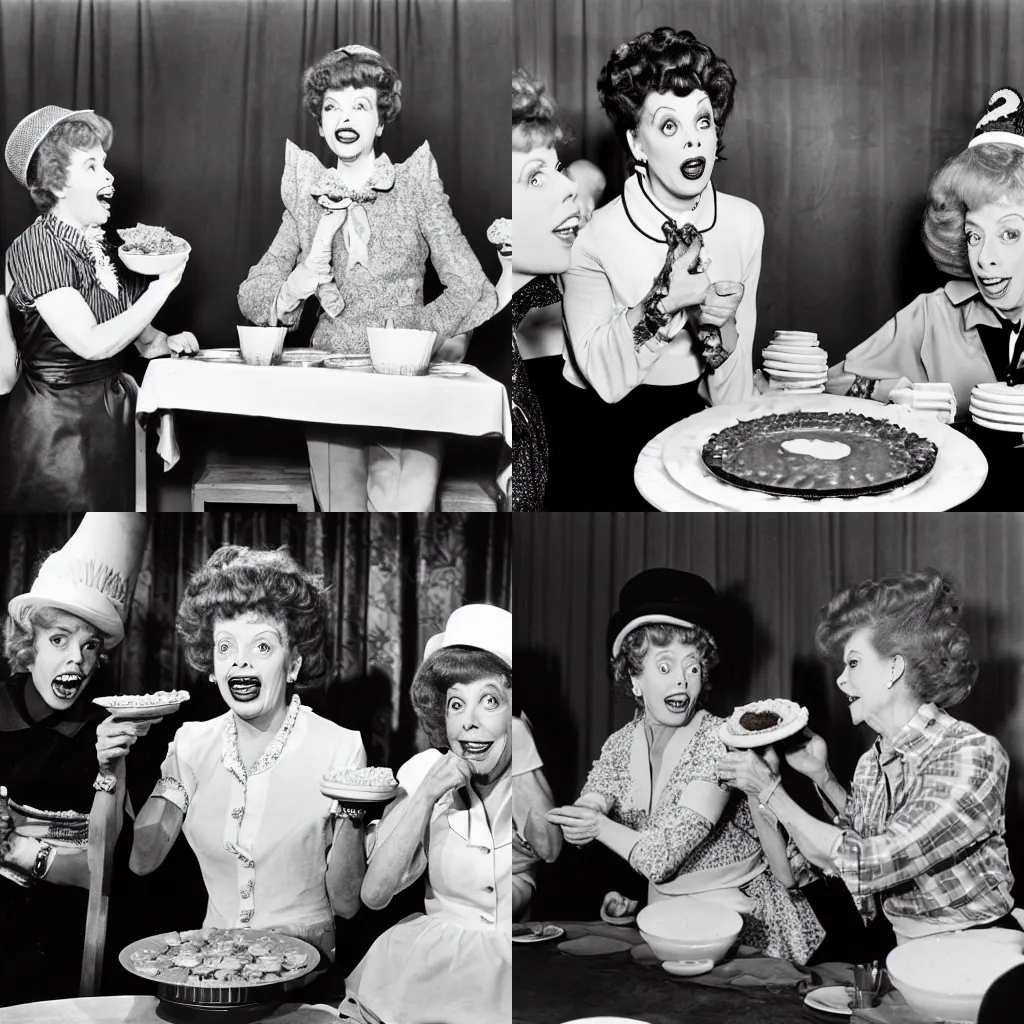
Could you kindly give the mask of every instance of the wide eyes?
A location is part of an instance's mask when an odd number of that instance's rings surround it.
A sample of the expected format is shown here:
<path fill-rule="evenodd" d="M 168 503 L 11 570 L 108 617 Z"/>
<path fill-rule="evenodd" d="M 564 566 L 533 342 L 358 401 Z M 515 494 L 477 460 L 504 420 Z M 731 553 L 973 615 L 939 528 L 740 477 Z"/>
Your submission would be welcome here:
<path fill-rule="evenodd" d="M 1000 240 L 1009 244 L 1015 243 L 1021 236 L 1021 231 L 1017 228 L 1005 228 L 999 235 Z M 982 241 L 982 237 L 980 233 L 969 229 L 966 233 L 966 239 L 968 246 L 973 247 L 980 245 Z"/>
<path fill-rule="evenodd" d="M 51 637 L 51 643 L 55 646 L 59 648 L 65 646 L 67 638 L 63 636 L 58 635 Z"/>

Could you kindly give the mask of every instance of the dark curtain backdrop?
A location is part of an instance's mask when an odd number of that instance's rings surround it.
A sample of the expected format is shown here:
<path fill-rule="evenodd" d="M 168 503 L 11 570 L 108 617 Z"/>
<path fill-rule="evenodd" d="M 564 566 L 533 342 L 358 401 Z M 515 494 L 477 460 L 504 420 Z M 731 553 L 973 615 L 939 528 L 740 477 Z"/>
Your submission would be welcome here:
<path fill-rule="evenodd" d="M 690 29 L 732 65 L 738 80 L 734 108 L 724 134 L 726 160 L 715 169 L 716 186 L 754 202 L 764 215 L 766 233 L 758 298 L 757 349 L 778 329 L 815 330 L 835 362 L 918 294 L 944 283 L 918 239 L 929 181 L 944 161 L 966 145 L 992 91 L 1007 85 L 1023 87 L 1024 49 L 1010 41 L 1024 39 L 1024 5 L 1017 0 L 515 0 L 514 60 L 546 81 L 576 135 L 562 160 L 584 157 L 600 165 L 609 178 L 606 200 L 619 195 L 625 171 L 623 154 L 597 99 L 596 80 L 613 47 L 639 33 L 663 25 Z"/>
<path fill-rule="evenodd" d="M 117 188 L 109 229 L 143 223 L 164 225 L 190 242 L 193 251 L 184 279 L 156 321 L 158 326 L 194 331 L 203 346 L 237 345 L 235 325 L 243 322 L 236 301 L 238 286 L 268 247 L 281 221 L 280 181 L 287 138 L 330 163 L 330 154 L 302 102 L 301 77 L 304 68 L 335 47 L 357 42 L 377 48 L 396 66 L 403 82 L 403 108 L 398 120 L 386 127 L 378 150 L 401 162 L 428 139 L 456 217 L 487 273 L 496 280 L 500 268 L 484 232 L 493 218 L 506 215 L 508 79 L 487 73 L 494 55 L 511 51 L 511 5 L 504 0 L 1 0 L 0 9 L 0 112 L 4 139 L 24 115 L 45 104 L 94 109 L 111 120 L 116 134 L 108 160 Z M 36 216 L 30 198 L 5 168 L 0 176 L 0 246 L 5 250 Z M 300 331 L 305 335 L 314 323 L 308 317 Z"/>
<path fill-rule="evenodd" d="M 606 664 L 606 627 L 623 583 L 642 569 L 668 565 L 707 577 L 722 597 L 721 665 L 713 671 L 708 709 L 727 716 L 735 705 L 772 696 L 795 699 L 809 708 L 811 727 L 826 739 L 836 774 L 848 782 L 856 761 L 876 736 L 867 726 L 851 727 L 845 698 L 834 684 L 835 672 L 818 659 L 813 640 L 819 609 L 841 588 L 879 575 L 931 566 L 952 573 L 962 584 L 965 623 L 980 670 L 974 693 L 951 713 L 998 737 L 1013 761 L 1007 796 L 1008 841 L 1016 878 L 1024 878 L 1024 513 L 948 513 L 941 514 L 865 513 L 752 514 L 568 513 L 516 517 L 513 565 L 516 583 L 512 605 L 520 684 L 517 707 L 531 716 L 557 801 L 573 802 L 605 738 L 632 718 L 633 704 L 612 695 Z M 615 878 L 628 887 L 630 876 L 593 844 L 581 852 L 570 847 L 539 881 L 551 917 L 563 912 L 596 915 L 599 899 Z M 808 798 L 808 809 L 821 808 Z"/>

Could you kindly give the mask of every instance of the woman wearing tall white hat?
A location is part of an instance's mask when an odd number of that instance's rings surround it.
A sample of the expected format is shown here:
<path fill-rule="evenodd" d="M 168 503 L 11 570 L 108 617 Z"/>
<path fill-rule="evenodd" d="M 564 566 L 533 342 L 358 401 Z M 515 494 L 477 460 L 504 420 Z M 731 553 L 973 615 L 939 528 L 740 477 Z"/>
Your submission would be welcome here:
<path fill-rule="evenodd" d="M 369 840 L 371 850 L 362 889 L 362 899 L 370 908 L 381 909 L 397 894 L 426 873 L 425 914 L 408 918 L 381 935 L 346 981 L 348 992 L 342 1011 L 368 1024 L 507 1024 L 511 1017 L 512 723 L 511 612 L 488 605 L 467 605 L 453 612 L 444 631 L 427 642 L 424 661 L 413 680 L 412 697 L 419 721 L 437 748 L 416 754 L 397 772 L 401 790 Z"/>
<path fill-rule="evenodd" d="M 122 370 L 124 350 L 133 343 L 145 358 L 199 349 L 195 337 L 187 332 L 169 337 L 151 323 L 181 279 L 185 264 L 151 281 L 113 264 L 104 235 L 114 193 L 113 176 L 105 165 L 114 132 L 109 121 L 91 111 L 46 106 L 25 117 L 9 136 L 5 151 L 6 164 L 20 185 L 28 190 L 40 215 L 11 245 L 7 253 L 5 290 L 9 304 L 23 317 L 23 327 L 13 333 L 0 329 L 0 392 L 12 394 L 0 438 L 4 458 L 0 472 L 0 508 L 15 511 L 127 510 L 134 507 L 135 381 Z"/>
<path fill-rule="evenodd" d="M 146 540 L 145 515 L 89 513 L 67 544 L 45 560 L 29 592 L 11 599 L 4 629 L 4 652 L 13 676 L 0 687 L 0 886 L 0 962 L 5 980 L 0 989 L 0 1004 L 24 1002 L 40 996 L 41 968 L 45 973 L 46 995 L 53 998 L 77 995 L 82 956 L 89 872 L 87 854 L 89 813 L 98 787 L 97 762 L 108 771 L 153 724 L 112 720 L 88 699 L 108 654 L 120 642 Z"/>

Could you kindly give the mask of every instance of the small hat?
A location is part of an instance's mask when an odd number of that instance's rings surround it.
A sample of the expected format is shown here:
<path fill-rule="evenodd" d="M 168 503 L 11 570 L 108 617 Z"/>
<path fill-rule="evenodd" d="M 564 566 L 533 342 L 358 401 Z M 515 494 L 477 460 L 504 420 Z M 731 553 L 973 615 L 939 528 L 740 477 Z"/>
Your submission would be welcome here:
<path fill-rule="evenodd" d="M 1024 100 L 1017 90 L 1010 88 L 1002 88 L 995 92 L 990 99 L 985 113 L 977 123 L 974 135 L 969 143 L 968 148 L 983 144 L 997 143 L 1008 144 L 1024 147 Z"/>
<path fill-rule="evenodd" d="M 425 645 L 424 660 L 441 648 L 457 645 L 462 645 L 479 648 L 492 653 L 512 667 L 512 613 L 494 605 L 480 604 L 470 604 L 460 607 L 451 613 L 444 632 L 432 636 Z"/>
<path fill-rule="evenodd" d="M 27 608 L 52 607 L 78 615 L 104 634 L 110 647 L 122 641 L 132 592 L 140 569 L 147 536 L 146 516 L 142 513 L 86 513 L 81 524 L 62 549 L 50 555 L 43 563 L 29 593 L 17 596 L 9 602 L 8 611 L 13 615 Z"/>
<path fill-rule="evenodd" d="M 370 55 L 378 57 L 382 56 L 380 52 L 372 48 L 359 44 L 350 44 L 336 49 L 331 53 L 342 53 L 348 56 L 354 56 L 362 54 Z"/>
<path fill-rule="evenodd" d="M 699 627 L 714 632 L 717 615 L 717 599 L 714 589 L 704 578 L 691 573 L 669 568 L 655 568 L 641 572 L 626 583 L 620 592 L 619 609 L 610 617 L 607 638 L 612 658 L 617 656 L 625 638 L 635 627 L 648 623 L 661 623 Z"/>
<path fill-rule="evenodd" d="M 93 110 L 73 110 L 58 106 L 50 105 L 38 109 L 21 120 L 10 135 L 5 148 L 5 158 L 8 168 L 22 186 L 27 188 L 27 176 L 29 165 L 35 152 L 48 133 L 59 123 L 82 114 L 93 114 Z"/>

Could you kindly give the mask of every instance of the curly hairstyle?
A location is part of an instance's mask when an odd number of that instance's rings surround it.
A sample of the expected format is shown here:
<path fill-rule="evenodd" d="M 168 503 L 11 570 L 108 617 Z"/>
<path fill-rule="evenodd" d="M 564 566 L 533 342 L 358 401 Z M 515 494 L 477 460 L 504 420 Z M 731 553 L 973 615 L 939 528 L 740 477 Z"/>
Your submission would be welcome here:
<path fill-rule="evenodd" d="M 381 125 L 393 122 L 399 115 L 402 104 L 401 98 L 402 84 L 397 71 L 383 56 L 375 53 L 359 52 L 351 54 L 335 51 L 326 55 L 304 71 L 302 82 L 306 108 L 319 124 L 321 118 L 324 94 L 330 90 L 370 87 L 376 89 L 378 115 Z"/>
<path fill-rule="evenodd" d="M 616 48 L 600 73 L 597 84 L 601 105 L 613 123 L 615 131 L 628 152 L 627 132 L 637 128 L 643 103 L 651 93 L 673 93 L 685 97 L 695 90 L 703 90 L 710 99 L 717 132 L 717 155 L 721 155 L 723 130 L 733 106 L 736 78 L 729 64 L 717 56 L 709 46 L 700 42 L 691 31 L 663 27 L 641 34 Z"/>
<path fill-rule="evenodd" d="M 525 153 L 538 148 L 556 148 L 571 140 L 571 133 L 561 120 L 555 101 L 546 91 L 546 87 L 526 70 L 520 69 L 512 72 L 512 150 Z"/>
<path fill-rule="evenodd" d="M 821 611 L 815 638 L 819 652 L 830 661 L 841 662 L 845 645 L 853 633 L 861 629 L 869 629 L 873 647 L 883 657 L 902 655 L 906 664 L 906 682 L 914 696 L 922 702 L 931 702 L 941 707 L 949 707 L 961 702 L 970 694 L 977 676 L 977 664 L 972 660 L 969 636 L 959 623 L 960 611 L 959 587 L 955 579 L 934 569 L 925 569 L 861 583 L 839 592 Z"/>
<path fill-rule="evenodd" d="M 4 624 L 4 656 L 12 673 L 31 672 L 36 653 L 37 630 L 50 627 L 56 624 L 59 616 L 69 616 L 80 621 L 89 628 L 94 629 L 100 644 L 97 666 L 108 660 L 105 648 L 105 638 L 103 633 L 82 617 L 58 608 L 46 606 L 30 606 L 19 609 L 17 613 L 8 615 Z"/>
<path fill-rule="evenodd" d="M 711 634 L 699 626 L 682 626 L 669 623 L 647 623 L 639 626 L 624 637 L 619 653 L 609 661 L 614 689 L 626 696 L 635 700 L 639 706 L 643 705 L 642 697 L 636 697 L 632 690 L 632 679 L 642 674 L 645 657 L 652 646 L 664 647 L 674 642 L 695 646 L 701 667 L 702 685 L 699 705 L 710 691 L 709 674 L 719 661 L 717 645 Z"/>
<path fill-rule="evenodd" d="M 452 645 L 438 650 L 425 660 L 415 674 L 411 688 L 411 700 L 419 722 L 434 747 L 448 747 L 445 709 L 447 692 L 452 686 L 476 682 L 486 679 L 497 679 L 507 690 L 512 688 L 512 671 L 510 666 L 495 654 L 478 648 L 461 645 Z"/>
<path fill-rule="evenodd" d="M 99 145 L 106 153 L 112 144 L 113 128 L 110 121 L 95 113 L 85 113 L 59 123 L 49 131 L 36 150 L 29 164 L 26 177 L 28 188 L 33 201 L 40 212 L 45 214 L 59 202 L 53 190 L 63 188 L 67 181 L 67 173 L 74 150 L 87 150 Z"/>
<path fill-rule="evenodd" d="M 922 237 L 925 247 L 939 270 L 956 278 L 972 279 L 972 274 L 968 257 L 965 224 L 967 213 L 991 203 L 1008 202 L 1024 206 L 1024 148 L 1013 145 L 986 143 L 965 150 L 948 160 L 932 179 L 929 189 L 927 206 L 922 225 Z"/>
<path fill-rule="evenodd" d="M 192 574 L 177 614 L 176 629 L 183 642 L 186 660 L 191 667 L 205 674 L 213 671 L 213 631 L 216 620 L 229 620 L 250 613 L 276 622 L 283 626 L 291 652 L 303 657 L 298 677 L 299 684 L 322 676 L 326 669 L 325 640 L 328 629 L 328 603 L 323 578 L 307 571 L 283 548 L 275 550 L 258 550 L 227 544 L 214 552 L 203 566 Z"/>

